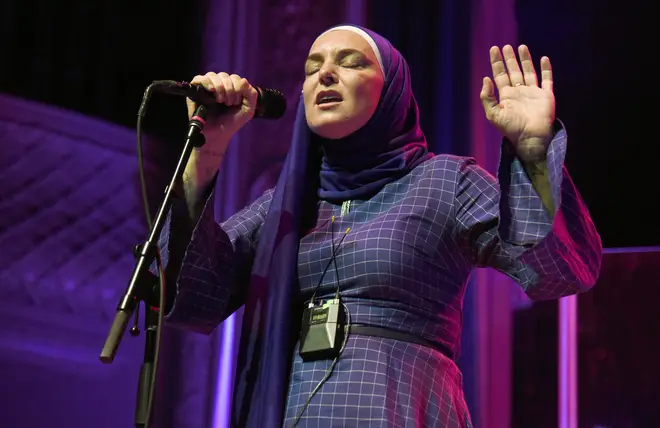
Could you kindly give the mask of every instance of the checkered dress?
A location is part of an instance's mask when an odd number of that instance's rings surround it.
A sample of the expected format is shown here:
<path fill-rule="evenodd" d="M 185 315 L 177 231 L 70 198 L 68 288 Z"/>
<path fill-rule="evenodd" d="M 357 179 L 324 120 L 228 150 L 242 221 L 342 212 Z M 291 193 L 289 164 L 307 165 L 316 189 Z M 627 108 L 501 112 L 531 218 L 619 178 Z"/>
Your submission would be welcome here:
<path fill-rule="evenodd" d="M 312 399 L 297 427 L 471 427 L 470 416 L 462 393 L 462 375 L 453 360 L 460 340 L 462 301 L 471 270 L 476 267 L 492 267 L 514 278 L 533 299 L 550 299 L 585 291 L 594 284 L 600 267 L 601 243 L 587 210 L 563 165 L 567 139 L 562 129 L 550 145 L 548 161 L 552 193 L 556 209 L 554 220 L 547 212 L 522 167 L 510 152 L 504 149 L 497 180 L 468 158 L 438 154 L 396 182 L 390 183 L 369 201 L 354 201 L 349 212 L 342 216 L 340 206 L 319 202 L 317 227 L 301 239 L 298 262 L 300 290 L 307 299 L 320 282 L 317 297 L 332 297 L 338 284 L 349 311 L 351 323 L 384 327 L 423 336 L 447 349 L 445 354 L 424 346 L 391 339 L 349 335 L 348 343 L 331 376 Z M 260 227 L 266 215 L 273 191 L 269 191 L 220 226 L 214 221 L 213 203 L 208 203 L 188 245 L 178 276 L 178 294 L 167 322 L 192 330 L 209 333 L 240 304 L 241 289 L 255 251 Z M 328 361 L 303 362 L 295 352 L 289 384 L 285 426 L 291 423 L 332 362 Z M 336 245 L 350 228 L 337 250 L 336 263 L 321 277 L 332 256 L 332 240 Z M 171 237 L 167 225 L 160 243 L 166 257 Z"/>

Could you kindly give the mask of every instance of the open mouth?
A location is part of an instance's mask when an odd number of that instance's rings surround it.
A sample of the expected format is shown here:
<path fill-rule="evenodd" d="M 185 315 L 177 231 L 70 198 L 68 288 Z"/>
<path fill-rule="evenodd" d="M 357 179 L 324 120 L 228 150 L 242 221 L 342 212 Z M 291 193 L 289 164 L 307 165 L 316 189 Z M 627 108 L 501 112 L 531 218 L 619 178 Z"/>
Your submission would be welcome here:
<path fill-rule="evenodd" d="M 316 101 L 317 105 L 326 105 L 335 104 L 343 101 L 342 96 L 336 91 L 321 91 L 317 96 Z"/>

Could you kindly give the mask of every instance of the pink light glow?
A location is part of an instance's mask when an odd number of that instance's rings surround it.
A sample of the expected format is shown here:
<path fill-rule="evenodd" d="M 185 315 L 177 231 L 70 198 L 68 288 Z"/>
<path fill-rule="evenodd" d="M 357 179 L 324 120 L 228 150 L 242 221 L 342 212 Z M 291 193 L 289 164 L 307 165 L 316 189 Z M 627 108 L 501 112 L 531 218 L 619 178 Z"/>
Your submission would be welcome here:
<path fill-rule="evenodd" d="M 558 380 L 558 428 L 577 428 L 578 403 L 577 396 L 577 296 L 574 295 L 560 299 L 559 304 L 559 330 L 558 357 L 559 361 Z"/>
<path fill-rule="evenodd" d="M 233 390 L 233 383 L 235 334 L 236 314 L 233 314 L 222 323 L 222 338 L 220 346 L 220 358 L 216 388 L 213 419 L 213 428 L 225 428 L 230 426 L 231 407 Z"/>

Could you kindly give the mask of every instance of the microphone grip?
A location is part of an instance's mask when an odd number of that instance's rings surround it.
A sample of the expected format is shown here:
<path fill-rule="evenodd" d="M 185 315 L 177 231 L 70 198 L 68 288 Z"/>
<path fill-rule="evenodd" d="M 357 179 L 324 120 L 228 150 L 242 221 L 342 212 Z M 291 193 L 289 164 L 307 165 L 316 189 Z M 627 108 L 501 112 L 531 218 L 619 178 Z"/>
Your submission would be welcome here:
<path fill-rule="evenodd" d="M 186 82 L 181 82 L 169 80 L 160 80 L 152 83 L 158 91 L 174 95 L 186 96 L 196 103 L 204 105 L 215 113 L 224 113 L 230 110 L 238 108 L 237 106 L 230 107 L 223 104 L 219 104 L 215 98 L 214 94 L 206 90 L 203 86 Z M 286 99 L 280 91 L 272 89 L 254 86 L 258 93 L 258 97 L 255 114 L 255 118 L 276 119 L 282 117 L 286 109 Z"/>
<path fill-rule="evenodd" d="M 197 104 L 201 104 L 216 109 L 224 107 L 224 110 L 231 108 L 225 105 L 219 104 L 215 98 L 214 94 L 206 90 L 203 86 L 199 85 L 194 85 L 188 84 L 184 82 L 185 91 L 185 95 Z"/>

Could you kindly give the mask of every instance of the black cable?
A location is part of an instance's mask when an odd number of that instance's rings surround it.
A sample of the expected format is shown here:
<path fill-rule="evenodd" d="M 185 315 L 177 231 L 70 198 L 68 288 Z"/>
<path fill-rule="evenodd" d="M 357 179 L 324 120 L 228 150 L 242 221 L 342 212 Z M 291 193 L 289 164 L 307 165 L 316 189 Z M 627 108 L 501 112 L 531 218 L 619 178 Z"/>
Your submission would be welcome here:
<path fill-rule="evenodd" d="M 158 322 L 157 326 L 155 351 L 149 389 L 149 398 L 147 408 L 147 415 L 144 428 L 148 428 L 150 423 L 154 399 L 157 370 L 159 359 L 162 331 L 162 325 L 164 321 L 164 309 L 166 284 L 165 283 L 165 276 L 161 258 L 160 251 L 157 247 L 156 252 L 156 263 L 159 274 L 159 301 L 158 308 L 150 308 L 145 303 L 145 311 L 158 309 Z M 137 137 L 137 146 L 138 166 L 141 189 L 141 194 L 146 223 L 150 231 L 153 223 L 151 217 L 147 189 L 142 146 L 142 122 L 146 113 L 147 105 L 153 92 L 153 84 L 148 86 L 144 93 L 142 102 L 139 109 L 136 127 Z M 149 319 L 148 311 L 145 319 Z"/>
<path fill-rule="evenodd" d="M 347 320 L 347 324 L 345 328 L 344 337 L 341 348 L 323 377 L 310 394 L 297 415 L 291 427 L 294 428 L 301 419 L 304 412 L 310 403 L 312 399 L 322 386 L 330 377 L 347 344 L 351 324 L 350 319 L 350 313 L 348 308 L 340 299 L 340 291 L 339 272 L 336 259 L 337 252 L 350 230 L 349 227 L 335 247 L 334 226 L 335 217 L 333 214 L 331 221 L 331 232 L 332 256 L 325 269 L 315 289 L 310 302 L 313 302 L 317 291 L 329 266 L 334 262 L 335 268 L 337 286 L 336 293 L 336 298 L 346 311 Z"/>
<path fill-rule="evenodd" d="M 143 99 L 138 112 L 136 128 L 137 136 L 137 148 L 138 166 L 141 190 L 141 194 L 145 217 L 149 231 L 152 226 L 151 213 L 148 198 L 146 180 L 146 175 L 144 169 L 144 163 L 142 145 L 142 122 L 146 113 L 148 103 L 154 90 L 154 85 L 152 84 L 148 86 L 143 95 Z"/>
<path fill-rule="evenodd" d="M 335 256 L 336 256 L 334 237 L 334 226 L 335 216 L 333 215 L 331 219 L 331 232 L 332 252 L 332 256 L 325 268 L 316 286 L 310 299 L 310 302 L 315 302 L 316 294 L 322 283 L 324 277 L 327 271 L 334 261 L 335 265 L 335 269 L 337 269 L 336 260 Z M 350 229 L 348 227 L 345 233 L 337 245 L 337 250 L 342 243 L 348 233 L 349 233 Z M 337 279 L 337 299 L 339 296 L 339 289 L 338 274 L 336 275 Z"/>
<path fill-rule="evenodd" d="M 340 300 L 340 285 L 338 275 L 339 277 L 339 271 L 337 266 L 336 255 L 336 249 L 334 240 L 334 215 L 332 218 L 331 231 L 331 235 L 333 238 L 331 241 L 332 243 L 332 249 L 333 255 L 332 260 L 334 261 L 335 269 L 335 275 L 337 286 L 335 298 Z M 350 230 L 350 228 L 347 228 L 346 232 L 340 241 L 338 245 L 341 245 L 344 239 Z"/>
<path fill-rule="evenodd" d="M 330 366 L 326 371 L 325 375 L 310 394 L 305 402 L 302 407 L 292 425 L 292 428 L 294 428 L 300 420 L 306 409 L 315 395 L 320 389 L 323 384 L 329 379 L 337 363 L 345 348 L 347 343 L 350 330 L 351 321 L 350 320 L 350 313 L 347 306 L 342 302 L 342 304 L 345 309 L 347 317 L 347 321 L 346 330 L 340 351 L 337 355 L 333 360 Z"/>

